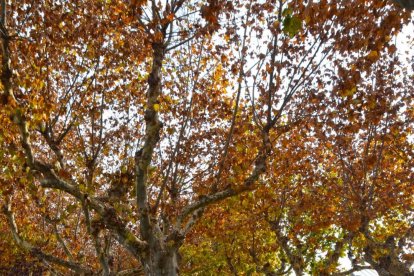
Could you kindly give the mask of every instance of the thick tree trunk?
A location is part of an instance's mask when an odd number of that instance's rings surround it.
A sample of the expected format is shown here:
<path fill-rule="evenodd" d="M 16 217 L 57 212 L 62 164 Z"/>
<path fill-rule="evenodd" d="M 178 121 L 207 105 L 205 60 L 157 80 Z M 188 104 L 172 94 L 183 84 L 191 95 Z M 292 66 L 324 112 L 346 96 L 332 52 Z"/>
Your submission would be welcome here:
<path fill-rule="evenodd" d="M 173 276 L 178 275 L 179 270 L 178 265 L 178 254 L 177 250 L 173 249 L 168 251 L 158 250 L 150 250 L 149 254 L 142 260 L 143 266 L 144 264 L 145 275 L 150 276 Z"/>

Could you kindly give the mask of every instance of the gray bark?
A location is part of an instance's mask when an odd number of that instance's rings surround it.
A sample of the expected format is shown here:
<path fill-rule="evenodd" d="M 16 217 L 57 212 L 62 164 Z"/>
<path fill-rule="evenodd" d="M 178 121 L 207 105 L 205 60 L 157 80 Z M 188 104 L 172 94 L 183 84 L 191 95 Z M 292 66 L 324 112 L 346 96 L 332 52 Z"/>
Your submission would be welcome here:
<path fill-rule="evenodd" d="M 150 276 L 173 276 L 178 275 L 179 270 L 178 263 L 178 253 L 176 249 L 163 250 L 162 248 L 152 248 L 149 253 L 142 261 L 143 265 L 144 265 L 145 275 Z"/>

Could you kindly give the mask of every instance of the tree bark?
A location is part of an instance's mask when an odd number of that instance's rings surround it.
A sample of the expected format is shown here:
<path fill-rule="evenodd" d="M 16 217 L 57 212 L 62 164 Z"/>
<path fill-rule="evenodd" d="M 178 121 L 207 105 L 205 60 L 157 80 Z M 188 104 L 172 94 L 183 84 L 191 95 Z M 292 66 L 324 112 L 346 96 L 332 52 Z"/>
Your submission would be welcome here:
<path fill-rule="evenodd" d="M 172 249 L 164 250 L 158 246 L 155 247 L 150 249 L 148 255 L 144 257 L 141 261 L 144 267 L 145 275 L 150 276 L 173 276 L 178 275 L 179 270 L 178 263 L 178 249 Z"/>

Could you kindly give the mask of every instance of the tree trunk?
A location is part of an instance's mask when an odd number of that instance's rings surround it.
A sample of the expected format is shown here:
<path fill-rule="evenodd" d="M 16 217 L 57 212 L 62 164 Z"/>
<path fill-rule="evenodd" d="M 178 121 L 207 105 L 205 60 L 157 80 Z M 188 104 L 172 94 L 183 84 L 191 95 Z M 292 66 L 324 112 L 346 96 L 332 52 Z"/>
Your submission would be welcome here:
<path fill-rule="evenodd" d="M 178 265 L 178 253 L 176 249 L 171 249 L 167 251 L 162 250 L 158 249 L 159 250 L 151 250 L 146 257 L 142 261 L 144 267 L 145 275 L 150 276 L 173 276 L 178 275 L 179 270 Z"/>

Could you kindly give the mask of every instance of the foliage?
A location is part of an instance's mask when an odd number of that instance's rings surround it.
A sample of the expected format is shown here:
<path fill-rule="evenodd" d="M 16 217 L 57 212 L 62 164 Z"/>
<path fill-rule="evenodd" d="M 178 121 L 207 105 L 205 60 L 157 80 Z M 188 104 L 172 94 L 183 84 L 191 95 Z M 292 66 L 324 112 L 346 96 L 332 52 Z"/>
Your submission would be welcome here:
<path fill-rule="evenodd" d="M 117 275 L 177 275 L 241 274 L 252 275 L 307 274 L 318 275 L 343 275 L 367 267 L 392 275 L 410 274 L 414 228 L 411 224 L 413 203 L 413 72 L 397 50 L 396 37 L 411 18 L 409 12 L 386 1 L 228 1 L 222 0 L 188 1 L 147 1 L 143 0 L 79 1 L 1 1 L 0 32 L 2 46 L 0 130 L 0 196 L 3 214 L 0 218 L 2 264 L 18 265 L 23 257 L 28 259 L 23 266 L 34 272 Z M 351 259 L 352 268 L 345 272 L 340 265 L 343 257 Z"/>

